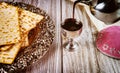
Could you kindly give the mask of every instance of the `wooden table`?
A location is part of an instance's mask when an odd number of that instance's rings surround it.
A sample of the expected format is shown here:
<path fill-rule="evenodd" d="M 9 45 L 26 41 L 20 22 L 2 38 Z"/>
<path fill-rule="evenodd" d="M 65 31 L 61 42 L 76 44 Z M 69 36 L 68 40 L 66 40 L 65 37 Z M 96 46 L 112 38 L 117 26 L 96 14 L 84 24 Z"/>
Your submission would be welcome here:
<path fill-rule="evenodd" d="M 82 21 L 83 25 L 83 30 L 81 34 L 78 38 L 77 42 L 79 42 L 79 46 L 80 46 L 78 50 L 73 52 L 70 52 L 65 50 L 61 48 L 61 43 L 60 30 L 60 26 L 61 22 L 63 22 L 65 18 L 72 17 L 72 9 L 73 3 L 67 0 L 9 0 L 7 1 L 12 1 L 23 2 L 29 4 L 31 4 L 40 8 L 46 11 L 48 15 L 52 18 L 56 26 L 56 38 L 48 53 L 40 60 L 36 63 L 32 65 L 26 69 L 19 73 L 120 73 L 120 60 L 114 59 L 102 54 L 102 53 L 97 50 L 95 43 L 96 36 L 97 32 L 96 28 L 92 25 L 88 19 L 88 17 L 86 17 L 84 12 L 81 12 L 81 10 L 78 5 L 76 8 L 75 17 L 80 20 Z M 1 2 L 2 0 L 0 0 Z M 4 0 L 5 1 L 7 0 Z"/>

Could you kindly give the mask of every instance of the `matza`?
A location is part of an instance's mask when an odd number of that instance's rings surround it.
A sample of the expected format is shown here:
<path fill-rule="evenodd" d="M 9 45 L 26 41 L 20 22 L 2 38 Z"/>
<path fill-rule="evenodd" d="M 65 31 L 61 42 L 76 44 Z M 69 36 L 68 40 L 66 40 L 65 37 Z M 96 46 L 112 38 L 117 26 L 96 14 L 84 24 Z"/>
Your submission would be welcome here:
<path fill-rule="evenodd" d="M 20 49 L 20 47 L 21 43 L 18 43 L 16 44 L 9 49 L 5 51 L 0 51 L 0 63 L 9 64 L 13 63 L 14 60 Z"/>
<path fill-rule="evenodd" d="M 25 34 L 26 35 L 27 32 L 27 35 L 28 35 L 29 31 L 34 28 L 35 28 L 38 23 L 43 19 L 43 16 L 35 13 L 33 13 L 29 11 L 19 8 L 19 15 L 20 25 L 22 33 L 23 34 Z M 29 45 L 28 36 L 26 36 L 24 37 L 26 37 L 24 42 L 23 42 L 21 47 L 25 47 Z"/>
<path fill-rule="evenodd" d="M 19 11 L 19 17 L 21 29 L 21 31 L 26 32 L 27 32 L 36 27 L 36 26 L 43 18 L 43 16 L 38 14 L 34 13 L 31 12 L 20 8 Z"/>
<path fill-rule="evenodd" d="M 20 31 L 18 21 L 18 8 L 7 4 L 3 2 L 1 3 L 0 4 L 0 45 L 3 45 L 17 43 L 20 39 Z"/>
<path fill-rule="evenodd" d="M 20 8 L 18 8 L 18 13 L 19 11 L 18 17 L 19 15 L 18 19 L 19 19 L 20 30 L 21 34 L 20 32 L 21 40 L 14 44 L 15 45 L 11 45 L 11 47 L 6 50 L 0 51 L 0 63 L 9 64 L 13 63 L 14 60 L 17 55 L 18 51 L 19 53 L 20 48 L 24 46 L 28 46 L 29 44 L 28 38 L 28 34 L 31 29 L 35 28 L 38 23 L 43 19 L 43 16 L 41 15 L 36 14 L 26 10 L 24 10 Z M 5 45 L 7 46 L 3 46 L 6 47 L 10 45 Z"/>

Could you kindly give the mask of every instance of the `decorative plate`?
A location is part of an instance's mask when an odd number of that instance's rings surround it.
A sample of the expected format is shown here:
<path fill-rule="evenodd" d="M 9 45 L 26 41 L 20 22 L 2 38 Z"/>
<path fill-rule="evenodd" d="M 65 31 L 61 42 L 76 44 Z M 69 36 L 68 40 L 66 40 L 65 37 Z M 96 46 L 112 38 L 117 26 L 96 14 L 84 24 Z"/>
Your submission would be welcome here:
<path fill-rule="evenodd" d="M 55 26 L 51 18 L 47 15 L 45 11 L 41 10 L 41 9 L 34 6 L 19 2 L 6 2 L 15 6 L 17 6 L 26 10 L 28 10 L 35 13 L 40 14 L 44 16 L 44 18 L 41 23 L 38 24 L 36 28 L 30 31 L 29 36 L 30 45 L 27 47 L 21 50 L 18 54 L 13 64 L 9 65 L 5 64 L 0 64 L 0 73 L 8 73 L 6 72 L 10 73 L 17 72 L 15 71 L 24 69 L 29 66 L 33 63 L 36 62 L 36 61 L 41 59 L 47 52 L 50 48 L 50 46 L 53 42 L 55 35 Z"/>

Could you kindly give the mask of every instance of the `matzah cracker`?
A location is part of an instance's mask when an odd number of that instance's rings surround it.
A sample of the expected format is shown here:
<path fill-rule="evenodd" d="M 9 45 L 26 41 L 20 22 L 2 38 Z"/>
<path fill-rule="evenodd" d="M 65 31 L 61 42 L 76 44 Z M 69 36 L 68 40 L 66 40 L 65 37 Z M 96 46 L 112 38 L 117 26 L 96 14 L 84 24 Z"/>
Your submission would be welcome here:
<path fill-rule="evenodd" d="M 19 8 L 19 18 L 21 27 L 21 31 L 25 31 L 23 32 L 27 31 L 27 32 L 36 27 L 36 26 L 43 18 L 43 16 L 35 13 L 33 13 L 29 11 Z"/>
<path fill-rule="evenodd" d="M 27 33 L 27 36 L 29 32 L 29 31 L 34 28 L 35 28 L 38 23 L 43 19 L 43 16 L 35 13 L 33 13 L 29 11 L 19 8 L 19 15 L 20 25 L 22 33 L 23 34 L 25 35 L 25 40 L 23 43 L 21 47 L 25 47 L 29 45 L 28 36 L 27 37 L 25 33 Z"/>
<path fill-rule="evenodd" d="M 22 42 L 21 47 L 25 47 L 29 45 L 28 37 L 28 33 L 24 34 L 21 35 L 21 40 L 20 41 Z M 4 51 L 9 49 L 15 44 L 11 44 L 9 45 L 5 45 L 0 47 L 0 51 Z"/>
<path fill-rule="evenodd" d="M 12 64 L 14 60 L 17 55 L 18 51 L 19 53 L 21 43 L 19 43 L 15 44 L 15 45 L 11 47 L 11 49 L 4 51 L 0 51 L 0 63 L 8 64 Z"/>
<path fill-rule="evenodd" d="M 19 18 L 19 22 L 20 22 L 20 27 L 22 27 L 22 28 L 20 28 L 21 29 L 21 35 L 25 35 L 22 37 L 22 40 L 24 38 L 24 40 L 22 44 L 21 47 L 25 47 L 29 45 L 29 41 L 28 41 L 28 33 L 31 29 L 33 29 L 39 21 L 40 22 L 43 19 L 43 16 L 39 15 L 38 14 L 32 13 L 30 11 L 26 11 L 26 10 L 20 8 L 18 10 L 19 11 L 19 14 L 18 15 L 20 16 L 18 18 Z M 0 50 L 7 50 L 8 49 L 8 46 L 1 47 Z M 24 27 L 25 24 L 26 26 L 30 26 L 29 28 L 28 27 Z M 30 22 L 30 20 L 32 19 L 34 21 Z M 33 14 L 35 17 L 32 17 Z M 32 17 L 31 19 L 30 17 Z M 28 22 L 29 24 L 27 24 Z M 32 27 L 31 25 L 33 25 Z M 35 22 L 33 23 L 33 22 Z M 27 32 L 27 34 L 26 33 Z M 31 16 L 30 15 L 31 15 Z M 30 16 L 30 17 L 29 16 Z M 36 17 L 36 18 L 35 18 Z M 24 19 L 25 19 L 25 20 Z M 27 20 L 26 19 L 27 19 Z M 26 20 L 26 21 L 25 20 Z M 10 47 L 10 46 L 9 47 Z"/>
<path fill-rule="evenodd" d="M 18 8 L 11 5 L 5 4 L 7 3 L 2 2 L 1 4 L 0 2 L 0 45 L 3 45 L 17 43 L 20 39 L 20 33 L 18 21 Z"/>
<path fill-rule="evenodd" d="M 10 45 L 10 48 L 6 50 L 2 51 L 0 51 L 0 63 L 8 64 L 12 64 L 20 49 L 23 42 L 25 38 L 25 35 L 21 35 L 22 39 L 21 37 L 21 41 L 13 45 Z M 7 47 L 7 46 L 6 45 L 6 47 Z M 5 47 L 4 46 L 4 48 L 5 48 Z"/>
<path fill-rule="evenodd" d="M 12 64 L 19 51 L 21 47 L 22 42 L 24 39 L 24 35 L 21 35 L 22 38 L 21 38 L 20 42 L 16 43 L 17 44 L 11 45 L 11 46 L 8 50 L 2 51 L 0 51 L 0 63 L 8 64 Z"/>
<path fill-rule="evenodd" d="M 12 64 L 14 60 L 17 55 L 17 54 L 19 51 L 23 43 L 25 45 L 23 46 L 28 45 L 29 45 L 28 38 L 28 34 L 26 36 L 26 33 L 30 33 L 29 32 L 30 30 L 36 27 L 37 23 L 39 23 L 43 18 L 43 16 L 33 13 L 32 12 L 21 9 L 19 10 L 21 11 L 18 10 L 20 14 L 19 15 L 20 25 L 21 29 L 20 27 L 21 33 L 21 38 L 20 42 L 19 42 L 14 45 L 9 49 L 5 51 L 0 51 L 0 63 L 8 64 Z M 25 40 L 25 42 L 22 41 Z"/>

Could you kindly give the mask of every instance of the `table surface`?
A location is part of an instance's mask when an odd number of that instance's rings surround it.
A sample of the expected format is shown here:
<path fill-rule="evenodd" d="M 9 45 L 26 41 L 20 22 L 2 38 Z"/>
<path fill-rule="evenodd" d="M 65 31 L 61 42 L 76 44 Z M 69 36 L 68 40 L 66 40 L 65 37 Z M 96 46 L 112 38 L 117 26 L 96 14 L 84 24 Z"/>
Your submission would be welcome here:
<path fill-rule="evenodd" d="M 98 50 L 97 49 L 95 43 L 96 36 L 97 32 L 96 28 L 92 25 L 88 19 L 88 17 L 86 17 L 84 12 L 80 12 L 82 11 L 79 6 L 76 6 L 75 17 L 80 20 L 82 21 L 83 25 L 82 32 L 78 38 L 77 42 L 79 43 L 79 49 L 75 50 L 77 51 L 70 52 L 62 48 L 61 47 L 60 24 L 67 18 L 72 17 L 72 9 L 73 3 L 68 0 L 9 0 L 8 1 L 23 2 L 29 4 L 31 4 L 40 8 L 46 11 L 48 15 L 52 18 L 56 26 L 56 38 L 53 43 L 53 44 L 50 49 L 44 57 L 37 62 L 21 72 L 22 73 L 120 73 L 120 60 L 114 59 L 107 56 L 103 54 Z M 5 0 L 3 1 L 7 1 L 7 0 Z M 3 0 L 0 0 L 1 1 Z"/>

